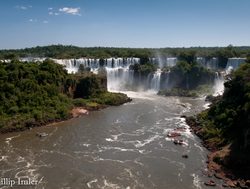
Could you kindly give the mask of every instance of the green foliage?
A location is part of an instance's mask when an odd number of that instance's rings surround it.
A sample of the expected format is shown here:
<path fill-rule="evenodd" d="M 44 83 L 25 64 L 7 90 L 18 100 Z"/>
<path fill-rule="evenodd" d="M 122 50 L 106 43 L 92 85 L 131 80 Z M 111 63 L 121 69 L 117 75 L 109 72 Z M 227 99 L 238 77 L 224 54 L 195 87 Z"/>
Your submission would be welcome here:
<path fill-rule="evenodd" d="M 187 90 L 179 88 L 173 88 L 172 89 L 160 90 L 158 93 L 159 95 L 172 96 L 189 97 L 198 97 L 198 93 L 195 91 Z"/>
<path fill-rule="evenodd" d="M 125 102 L 131 101 L 130 100 L 127 96 L 127 95 L 120 93 L 102 92 L 104 93 L 101 93 L 97 95 L 92 96 L 92 99 L 91 100 L 99 104 L 104 105 L 110 105 L 115 106 L 123 104 Z"/>
<path fill-rule="evenodd" d="M 220 61 L 220 66 L 225 68 L 225 63 L 228 58 L 237 56 L 240 57 L 246 57 L 250 52 L 250 47 L 234 47 L 231 45 L 225 48 L 223 47 L 202 47 L 180 48 L 163 48 L 159 49 L 133 48 L 109 48 L 105 47 L 83 48 L 74 46 L 52 45 L 42 47 L 38 46 L 33 48 L 28 48 L 16 50 L 0 50 L 0 59 L 7 59 L 16 60 L 20 57 L 41 57 L 56 58 L 65 59 L 86 57 L 91 58 L 98 58 L 123 57 L 137 57 L 141 59 L 141 63 L 143 64 L 148 62 L 150 57 L 154 57 L 156 53 L 160 54 L 166 57 L 173 56 L 177 56 L 180 60 L 185 61 L 189 63 L 193 62 L 195 56 L 200 56 L 209 58 L 214 57 L 219 57 Z M 102 59 L 100 62 L 102 63 Z"/>
<path fill-rule="evenodd" d="M 184 51 L 181 51 L 178 55 L 179 60 L 182 61 L 186 62 L 190 64 L 194 62 L 195 62 L 196 54 L 197 53 L 193 50 L 188 50 Z"/>
<path fill-rule="evenodd" d="M 250 135 L 247 133 L 250 133 L 250 95 L 250 63 L 246 63 L 241 65 L 239 69 L 235 71 L 229 79 L 225 84 L 225 91 L 221 99 L 214 104 L 212 106 L 209 110 L 204 113 L 202 113 L 198 116 L 198 120 L 202 123 L 204 127 L 203 131 L 206 138 L 210 140 L 214 139 L 219 140 L 223 140 L 224 143 L 236 143 L 239 149 L 246 151 L 250 149 Z"/>
<path fill-rule="evenodd" d="M 212 84 L 214 80 L 215 75 L 216 74 L 211 71 L 199 65 L 195 62 L 190 63 L 186 61 L 178 61 L 175 67 L 170 68 L 171 71 L 169 77 L 171 78 L 171 82 L 173 82 L 169 84 L 174 87 L 183 89 L 188 90 L 196 89 L 197 87 L 201 85 L 205 85 Z"/>
<path fill-rule="evenodd" d="M 97 76 L 93 74 L 89 74 L 79 79 L 78 80 L 74 94 L 74 98 L 88 98 L 92 95 L 97 95 L 102 92 L 106 90 L 106 77 Z"/>
<path fill-rule="evenodd" d="M 175 87 L 170 89 L 161 90 L 157 93 L 160 95 L 170 96 L 174 96 L 191 97 L 198 97 L 202 95 L 211 93 L 212 89 L 210 85 L 199 85 L 198 87 L 192 90 L 188 90 L 180 88 Z"/>
<path fill-rule="evenodd" d="M 137 74 L 141 74 L 146 76 L 150 73 L 154 73 L 157 69 L 157 66 L 156 65 L 149 62 L 148 62 L 141 64 L 137 63 L 133 65 L 131 65 L 129 69 L 132 70 L 134 70 L 134 72 L 137 76 Z"/>
<path fill-rule="evenodd" d="M 95 75 L 85 71 L 79 74 L 69 76 L 63 66 L 56 64 L 48 59 L 43 62 L 35 63 L 23 63 L 15 60 L 10 63 L 0 63 L 0 131 L 4 131 L 21 130 L 59 120 L 67 119 L 71 116 L 70 111 L 74 106 L 82 106 L 91 109 L 96 109 L 104 105 L 116 105 L 124 103 L 128 99 L 126 95 L 109 93 L 106 90 L 106 78 L 105 74 L 101 75 Z M 72 99 L 75 95 L 76 99 Z"/>
<path fill-rule="evenodd" d="M 13 61 L 10 63 L 2 63 L 0 66 L 1 80 L 0 78 L 1 101 L 0 105 L 1 127 L 14 129 L 18 128 L 34 126 L 35 122 L 47 122 L 51 120 L 62 119 L 69 117 L 69 111 L 71 104 L 67 96 L 60 93 L 64 87 L 67 75 L 66 71 L 64 70 L 62 66 L 56 64 L 49 60 L 47 60 L 42 63 L 29 63 L 29 64 Z M 13 116 L 17 118 L 12 120 Z"/>

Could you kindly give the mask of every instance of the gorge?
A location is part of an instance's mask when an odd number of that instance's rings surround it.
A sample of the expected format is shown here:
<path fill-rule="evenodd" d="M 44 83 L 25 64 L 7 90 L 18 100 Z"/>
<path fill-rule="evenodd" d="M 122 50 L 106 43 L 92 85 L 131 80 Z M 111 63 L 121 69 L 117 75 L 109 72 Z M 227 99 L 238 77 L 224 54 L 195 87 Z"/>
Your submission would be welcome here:
<path fill-rule="evenodd" d="M 141 63 L 139 58 L 79 59 L 53 59 L 57 64 L 64 65 L 69 73 L 83 70 L 89 72 L 89 70 L 96 74 L 104 72 L 107 77 L 107 87 L 109 91 L 120 91 L 127 94 L 133 101 L 117 107 L 110 107 L 104 110 L 89 113 L 89 115 L 42 127 L 32 128 L 23 132 L 0 135 L 0 149 L 1 155 L 0 159 L 1 177 L 8 177 L 16 179 L 24 179 L 31 178 L 38 182 L 35 188 L 53 188 L 57 187 L 64 188 L 96 188 L 135 189 L 168 188 L 179 188 L 196 189 L 209 188 L 203 184 L 208 181 L 206 165 L 206 158 L 208 151 L 201 145 L 201 141 L 192 133 L 183 116 L 194 115 L 201 111 L 206 109 L 205 97 L 192 98 L 172 96 L 166 97 L 155 95 L 160 89 L 170 87 L 175 80 L 175 65 L 180 66 L 175 57 L 159 61 L 155 59 L 151 60 L 156 66 Z M 211 82 L 214 86 L 214 94 L 220 94 L 223 90 L 223 71 L 213 64 L 216 59 L 204 64 L 199 57 L 200 64 L 213 70 L 213 76 Z M 188 79 L 177 83 L 185 88 L 192 87 L 192 83 L 185 83 Z M 215 179 L 218 189 L 223 184 L 223 180 Z M 230 66 L 237 68 L 233 61 L 239 62 L 237 58 L 230 61 Z M 201 73 L 208 74 L 203 69 L 197 65 Z M 45 133 L 44 137 L 38 137 L 36 133 Z M 175 139 L 170 136 L 174 133 L 179 133 Z M 183 62 L 182 66 L 188 65 Z M 177 144 L 176 139 L 181 143 Z M 46 70 L 52 70 L 53 67 Z"/>

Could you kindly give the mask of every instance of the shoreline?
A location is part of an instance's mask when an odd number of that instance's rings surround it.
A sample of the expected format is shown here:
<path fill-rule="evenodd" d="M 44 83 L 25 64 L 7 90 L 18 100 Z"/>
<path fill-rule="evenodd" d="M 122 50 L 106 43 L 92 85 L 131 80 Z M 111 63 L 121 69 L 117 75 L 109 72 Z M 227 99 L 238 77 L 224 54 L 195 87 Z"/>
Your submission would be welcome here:
<path fill-rule="evenodd" d="M 3 127 L 0 131 L 0 135 L 8 134 L 9 133 L 20 132 L 33 129 L 34 128 L 40 127 L 53 126 L 61 123 L 72 119 L 81 117 L 85 116 L 89 114 L 89 112 L 97 111 L 110 107 L 115 106 L 119 106 L 132 101 L 132 99 L 128 97 L 128 98 L 119 104 L 115 105 L 104 105 L 98 104 L 100 105 L 93 107 L 89 107 L 85 106 L 73 107 L 70 111 L 69 109 L 70 115 L 68 118 L 62 119 L 58 119 L 45 122 L 36 122 L 32 125 L 29 127 L 11 128 L 7 128 L 3 129 Z"/>
<path fill-rule="evenodd" d="M 201 132 L 202 128 L 201 127 L 197 122 L 194 117 L 187 117 L 185 116 L 186 123 L 190 128 L 191 133 L 192 132 L 202 140 L 202 144 L 209 152 L 206 163 L 207 165 L 207 171 L 205 171 L 204 175 L 208 176 L 208 181 L 204 183 L 205 185 L 210 186 L 221 185 L 216 182 L 216 178 L 218 180 L 222 180 L 223 182 L 222 187 L 229 188 L 240 188 L 245 189 L 250 188 L 250 180 L 245 180 L 233 174 L 233 170 L 231 170 L 223 165 L 216 162 L 216 159 L 219 157 L 221 161 L 221 159 L 222 159 L 228 155 L 230 151 L 230 145 L 227 145 L 221 148 L 218 148 L 210 144 L 204 140 L 204 137 Z M 216 185 L 211 185 L 214 183 Z"/>

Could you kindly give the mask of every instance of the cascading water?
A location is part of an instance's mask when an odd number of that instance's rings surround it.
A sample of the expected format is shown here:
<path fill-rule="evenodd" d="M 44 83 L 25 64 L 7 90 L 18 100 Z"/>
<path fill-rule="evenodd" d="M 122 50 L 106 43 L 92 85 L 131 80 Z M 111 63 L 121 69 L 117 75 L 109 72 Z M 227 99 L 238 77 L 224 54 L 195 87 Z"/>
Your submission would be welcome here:
<path fill-rule="evenodd" d="M 168 67 L 172 67 L 176 65 L 177 61 L 177 57 L 163 57 L 159 55 L 158 54 L 156 58 L 152 58 L 149 60 L 155 64 L 157 64 L 159 68 Z"/>
<path fill-rule="evenodd" d="M 129 69 L 130 66 L 136 63 L 139 63 L 139 58 L 126 58 L 128 59 L 119 58 L 113 59 L 115 58 L 110 58 L 106 60 L 106 64 L 107 63 L 105 67 L 107 75 L 107 85 L 108 91 L 119 91 L 130 90 L 133 85 L 133 80 L 134 76 L 133 72 L 134 71 Z"/>
<path fill-rule="evenodd" d="M 224 77 L 218 72 L 216 72 L 214 84 L 213 91 L 214 89 L 214 93 L 213 95 L 215 96 L 222 95 L 224 91 Z"/>
<path fill-rule="evenodd" d="M 134 71 L 128 68 L 136 63 L 140 63 L 140 58 L 112 58 L 104 59 L 101 64 L 100 59 L 92 59 L 82 58 L 80 59 L 52 59 L 59 64 L 64 65 L 69 73 L 76 73 L 78 70 L 81 64 L 86 68 L 88 67 L 93 73 L 98 73 L 99 68 L 103 67 L 106 71 L 107 75 L 107 87 L 109 91 L 116 91 L 139 90 L 141 89 L 146 90 L 152 90 L 158 92 L 160 88 L 161 76 L 161 70 L 159 69 L 152 75 L 148 75 L 148 81 L 144 81 L 141 77 L 137 78 L 137 82 L 135 81 L 134 76 Z M 176 58 L 168 58 L 165 65 L 172 66 L 176 64 Z"/>
<path fill-rule="evenodd" d="M 130 90 L 133 85 L 133 70 L 129 70 L 129 66 L 125 67 L 118 67 L 112 68 L 106 67 L 107 77 L 107 85 L 108 91 L 119 91 Z"/>
<path fill-rule="evenodd" d="M 78 70 L 80 65 L 82 65 L 86 68 L 90 68 L 92 72 L 96 72 L 96 70 L 100 68 L 100 59 L 93 59 L 82 58 L 78 59 L 51 59 L 54 61 L 59 64 L 64 65 L 69 73 L 76 73 Z"/>
<path fill-rule="evenodd" d="M 150 61 L 158 65 L 158 70 L 154 73 L 149 74 L 146 78 L 139 74 L 135 78 L 134 71 L 129 69 L 130 66 L 140 62 L 140 58 L 119 58 L 97 59 L 86 58 L 74 59 L 52 59 L 57 63 L 65 66 L 65 67 L 69 73 L 76 73 L 79 69 L 80 65 L 84 65 L 84 68 L 88 68 L 94 73 L 98 73 L 99 70 L 105 68 L 107 75 L 107 87 L 109 91 L 125 91 L 130 90 L 134 91 L 143 90 L 149 90 L 158 92 L 162 86 L 165 90 L 165 88 L 169 88 L 169 73 L 162 75 L 161 69 L 165 67 L 172 67 L 176 65 L 177 61 L 177 57 L 166 57 L 158 55 L 154 58 L 150 58 Z M 218 58 L 212 58 L 208 59 L 203 57 L 197 57 L 197 62 L 205 67 L 210 69 L 217 70 L 218 68 Z M 214 95 L 222 94 L 224 89 L 224 79 L 219 72 L 216 75 L 214 87 Z M 230 70 L 237 69 L 239 65 L 245 61 L 245 58 L 229 58 L 226 68 L 226 73 Z M 22 58 L 21 61 L 25 62 L 38 61 L 44 61 L 46 58 L 35 58 L 30 57 L 26 58 Z"/>
<path fill-rule="evenodd" d="M 217 70 L 219 66 L 218 65 L 219 61 L 218 63 L 218 58 L 212 57 L 214 58 L 210 58 L 208 59 L 204 57 L 197 57 L 196 60 L 199 64 L 208 69 L 210 69 Z"/>
<path fill-rule="evenodd" d="M 246 60 L 246 58 L 229 58 L 226 66 L 226 73 L 228 74 L 233 70 L 237 69 L 240 65 L 241 64 L 245 62 Z"/>
<path fill-rule="evenodd" d="M 155 72 L 151 81 L 150 89 L 157 92 L 160 90 L 161 73 L 162 73 L 161 69 L 157 69 L 157 71 Z"/>

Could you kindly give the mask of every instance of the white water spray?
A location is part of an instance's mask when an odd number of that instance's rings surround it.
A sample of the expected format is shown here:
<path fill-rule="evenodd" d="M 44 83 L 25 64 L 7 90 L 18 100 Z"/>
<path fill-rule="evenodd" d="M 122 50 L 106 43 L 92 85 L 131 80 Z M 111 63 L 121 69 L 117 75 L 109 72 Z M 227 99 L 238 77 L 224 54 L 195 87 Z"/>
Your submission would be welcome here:
<path fill-rule="evenodd" d="M 162 72 L 161 69 L 157 69 L 157 71 L 155 72 L 151 81 L 150 89 L 156 91 L 157 93 L 160 89 L 161 75 Z"/>
<path fill-rule="evenodd" d="M 215 96 L 222 95 L 224 91 L 224 77 L 217 72 L 216 73 L 214 87 L 213 86 L 214 93 L 213 95 Z"/>

